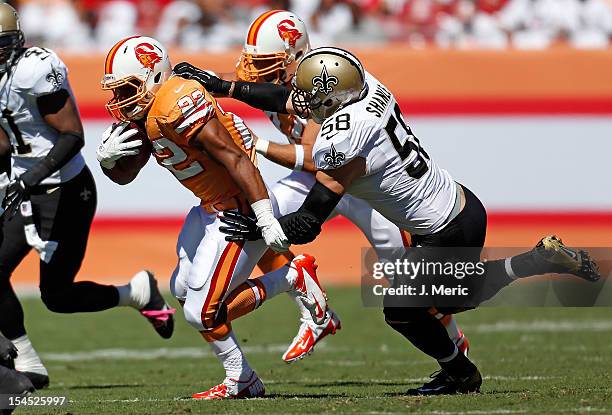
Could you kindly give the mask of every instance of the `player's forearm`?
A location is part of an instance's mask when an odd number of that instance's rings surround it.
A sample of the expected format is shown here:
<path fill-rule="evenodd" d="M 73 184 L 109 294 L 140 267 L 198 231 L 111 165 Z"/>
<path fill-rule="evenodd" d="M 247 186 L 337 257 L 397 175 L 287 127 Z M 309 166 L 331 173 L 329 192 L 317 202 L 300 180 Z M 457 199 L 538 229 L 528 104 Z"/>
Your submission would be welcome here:
<path fill-rule="evenodd" d="M 45 157 L 38 163 L 33 166 L 21 176 L 21 180 L 29 186 L 35 186 L 39 184 L 45 179 L 60 169 L 79 153 L 84 144 L 84 138 L 82 133 L 76 132 L 68 131 L 60 134 L 58 140 Z"/>
<path fill-rule="evenodd" d="M 283 166 L 293 170 L 302 170 L 315 173 L 316 169 L 312 157 L 312 147 L 303 145 L 283 144 L 272 143 L 262 139 L 258 139 L 256 147 L 257 152 L 272 161 Z"/>
<path fill-rule="evenodd" d="M 241 190 L 249 202 L 252 203 L 264 199 L 269 199 L 267 189 L 259 171 L 245 153 L 242 152 L 227 160 L 224 164 L 230 176 Z"/>

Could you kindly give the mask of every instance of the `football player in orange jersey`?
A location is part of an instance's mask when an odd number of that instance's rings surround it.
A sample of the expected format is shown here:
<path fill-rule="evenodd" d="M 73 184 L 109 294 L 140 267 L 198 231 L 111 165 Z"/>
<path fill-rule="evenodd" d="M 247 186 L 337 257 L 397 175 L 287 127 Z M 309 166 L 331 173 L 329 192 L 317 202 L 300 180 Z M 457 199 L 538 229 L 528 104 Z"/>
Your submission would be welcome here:
<path fill-rule="evenodd" d="M 152 152 L 159 164 L 169 170 L 180 183 L 201 199 L 201 204 L 191 209 L 182 228 L 177 245 L 178 263 L 171 280 L 171 291 L 181 303 L 187 320 L 210 344 L 225 368 L 226 378 L 222 383 L 204 392 L 192 396 L 197 399 L 215 399 L 263 396 L 264 385 L 247 362 L 232 331 L 231 321 L 257 308 L 264 301 L 281 292 L 294 291 L 311 313 L 312 319 L 320 321 L 325 318 L 327 307 L 325 295 L 316 277 L 314 258 L 304 255 L 296 257 L 287 265 L 253 280 L 247 279 L 255 265 L 270 246 L 277 251 L 286 250 L 286 239 L 274 214 L 278 211 L 273 194 L 269 194 L 257 168 L 252 134 L 240 118 L 230 112 L 224 112 L 215 100 L 199 83 L 171 75 L 171 66 L 166 48 L 154 39 L 136 35 L 118 42 L 107 55 L 102 88 L 114 94 L 106 109 L 120 122 L 107 130 L 96 154 L 106 175 L 117 183 L 126 184 L 134 180 Z M 244 213 L 252 210 L 262 228 L 265 241 L 228 243 L 220 229 L 219 211 L 234 210 Z M 140 153 L 139 157 L 123 157 Z M 140 132 L 143 127 L 146 131 L 146 137 Z M 134 123 L 142 128 L 136 128 L 129 123 Z"/>
<path fill-rule="evenodd" d="M 306 26 L 300 17 L 291 12 L 282 10 L 271 10 L 260 15 L 250 24 L 241 56 L 234 73 L 218 74 L 222 79 L 255 82 L 271 82 L 284 85 L 289 89 L 300 58 L 310 51 L 310 43 Z M 321 126 L 292 114 L 264 112 L 274 125 L 287 139 L 289 144 L 274 143 L 256 137 L 255 148 L 257 152 L 272 161 L 294 171 L 272 186 L 272 191 L 277 197 L 280 213 L 284 215 L 296 211 L 302 203 L 315 182 L 314 174 L 316 170 L 311 155 L 311 150 Z M 410 236 L 392 223 L 363 200 L 346 194 L 336 207 L 330 218 L 339 214 L 346 217 L 362 231 L 380 258 L 388 257 L 394 247 L 410 246 Z M 321 325 L 313 322 L 307 309 L 301 306 L 301 327 L 282 358 L 289 363 L 309 355 L 317 343 L 340 328 L 340 319 L 330 308 L 327 317 Z M 469 342 L 457 325 L 453 315 L 445 315 L 432 309 L 432 313 L 443 323 L 450 337 L 465 355 L 469 350 Z M 289 259 L 294 258 L 289 251 L 285 256 Z"/>

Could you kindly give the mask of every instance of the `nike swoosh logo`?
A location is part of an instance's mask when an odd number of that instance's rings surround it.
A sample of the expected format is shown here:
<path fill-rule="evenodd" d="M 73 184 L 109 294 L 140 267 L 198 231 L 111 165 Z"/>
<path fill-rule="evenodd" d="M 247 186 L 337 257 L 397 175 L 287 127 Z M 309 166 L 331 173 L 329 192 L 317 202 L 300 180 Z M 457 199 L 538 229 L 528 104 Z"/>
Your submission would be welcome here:
<path fill-rule="evenodd" d="M 330 140 L 331 139 L 340 133 L 338 132 L 337 132 L 334 134 L 323 137 L 327 140 Z"/>
<path fill-rule="evenodd" d="M 47 194 L 51 194 L 60 188 L 58 187 L 53 187 L 55 188 L 51 188 L 46 191 Z"/>
<path fill-rule="evenodd" d="M 180 93 L 181 89 L 182 90 L 184 86 L 184 84 L 181 84 L 178 88 L 173 91 L 176 93 Z"/>

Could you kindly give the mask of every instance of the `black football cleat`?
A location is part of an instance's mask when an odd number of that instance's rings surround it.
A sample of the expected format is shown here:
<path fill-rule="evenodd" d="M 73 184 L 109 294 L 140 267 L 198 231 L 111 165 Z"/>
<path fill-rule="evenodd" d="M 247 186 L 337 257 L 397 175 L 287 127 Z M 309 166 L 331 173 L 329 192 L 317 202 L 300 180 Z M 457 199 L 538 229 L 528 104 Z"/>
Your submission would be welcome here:
<path fill-rule="evenodd" d="M 447 370 L 442 369 L 431 375 L 432 381 L 429 382 L 418 388 L 410 389 L 407 391 L 407 395 L 412 396 L 445 395 L 472 393 L 479 393 L 482 380 L 480 372 L 474 366 L 474 370 L 469 374 L 464 376 L 451 375 Z"/>
<path fill-rule="evenodd" d="M 21 373 L 7 368 L 3 366 L 0 366 L 0 394 L 9 394 L 14 395 L 29 394 L 35 392 L 35 387 L 28 377 Z"/>
<path fill-rule="evenodd" d="M 590 282 L 596 282 L 601 278 L 597 264 L 591 259 L 587 251 L 570 248 L 564 245 L 561 239 L 554 235 L 549 235 L 540 240 L 533 250 L 536 256 L 545 261 L 550 267 L 550 272 L 574 275 Z"/>
<path fill-rule="evenodd" d="M 152 273 L 146 270 L 149 279 L 150 289 L 150 302 L 139 311 L 151 323 L 158 334 L 165 339 L 169 339 L 173 333 L 174 325 L 173 314 L 177 311 L 167 304 L 160 292 L 157 283 L 157 281 Z"/>
<path fill-rule="evenodd" d="M 43 389 L 49 386 L 50 380 L 48 375 L 41 374 L 33 372 L 23 371 L 25 372 L 18 372 L 20 373 L 29 379 L 37 391 L 38 390 Z"/>

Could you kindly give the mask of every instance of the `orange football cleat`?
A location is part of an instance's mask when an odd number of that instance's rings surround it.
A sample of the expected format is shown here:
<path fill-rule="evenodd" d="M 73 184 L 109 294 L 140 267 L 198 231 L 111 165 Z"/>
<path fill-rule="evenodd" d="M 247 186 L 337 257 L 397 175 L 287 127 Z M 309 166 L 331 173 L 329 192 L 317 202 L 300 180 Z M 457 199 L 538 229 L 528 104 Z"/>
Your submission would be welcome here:
<path fill-rule="evenodd" d="M 315 258 L 309 255 L 305 254 L 296 257 L 292 260 L 289 266 L 297 271 L 298 275 L 293 284 L 293 288 L 298 294 L 305 307 L 309 310 L 313 320 L 317 324 L 322 324 L 325 320 L 327 316 L 327 298 L 325 292 L 318 280 L 316 273 L 317 266 L 315 263 Z"/>
<path fill-rule="evenodd" d="M 265 396 L 265 388 L 263 383 L 254 371 L 251 375 L 248 380 L 242 381 L 236 379 L 226 378 L 221 384 L 217 385 L 206 391 L 194 394 L 191 398 L 198 400 L 229 399 L 241 399 L 261 397 Z"/>
<path fill-rule="evenodd" d="M 303 321 L 297 334 L 288 348 L 281 358 L 286 362 L 290 363 L 294 362 L 307 356 L 313 352 L 316 344 L 328 335 L 334 335 L 336 331 L 341 329 L 341 322 L 337 315 L 330 309 L 328 309 L 326 321 L 320 325 L 315 325 L 313 322 Z"/>

